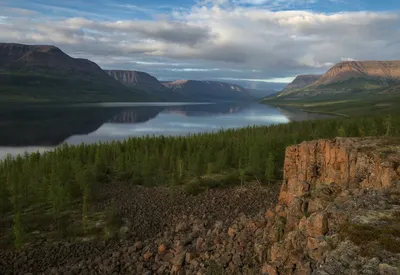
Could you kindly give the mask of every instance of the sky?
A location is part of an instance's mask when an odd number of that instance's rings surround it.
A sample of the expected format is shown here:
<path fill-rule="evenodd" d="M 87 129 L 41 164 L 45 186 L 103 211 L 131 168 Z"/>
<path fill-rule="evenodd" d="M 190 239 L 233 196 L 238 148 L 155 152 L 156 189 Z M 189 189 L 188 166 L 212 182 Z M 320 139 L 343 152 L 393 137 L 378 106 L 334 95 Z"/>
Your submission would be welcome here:
<path fill-rule="evenodd" d="M 53 44 L 71 56 L 90 59 L 105 69 L 120 69 L 145 71 L 162 80 L 188 79 L 215 80 L 237 83 L 253 88 L 265 87 L 292 81 L 298 74 L 319 74 L 325 72 L 336 63 L 348 60 L 387 60 L 400 59 L 400 0 L 193 0 L 138 0 L 134 1 L 124 0 L 0 0 L 0 42 L 11 42 L 31 44 Z"/>

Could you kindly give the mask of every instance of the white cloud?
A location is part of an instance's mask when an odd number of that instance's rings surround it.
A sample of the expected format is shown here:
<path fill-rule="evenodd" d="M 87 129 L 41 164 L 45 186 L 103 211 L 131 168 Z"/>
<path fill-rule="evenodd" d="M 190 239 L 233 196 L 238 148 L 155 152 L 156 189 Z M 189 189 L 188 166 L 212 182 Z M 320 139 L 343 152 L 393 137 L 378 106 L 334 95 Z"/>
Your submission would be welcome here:
<path fill-rule="evenodd" d="M 272 81 L 303 73 L 321 73 L 337 62 L 349 59 L 398 59 L 399 16 L 395 12 L 343 12 L 330 14 L 308 11 L 273 11 L 262 6 L 242 6 L 231 1 L 209 0 L 200 3 L 187 10 L 175 10 L 169 19 L 151 20 L 126 20 L 114 21 L 102 19 L 72 18 L 64 19 L 50 18 L 42 14 L 33 18 L 26 10 L 18 11 L 9 16 L 0 12 L 0 40 L 6 42 L 55 44 L 74 56 L 87 57 L 103 66 L 115 68 L 134 69 L 141 68 L 169 78 L 174 76 L 178 78 L 203 75 L 209 77 L 261 81 Z M 311 4 L 314 0 L 293 0 L 289 1 L 277 0 L 237 0 L 263 5 L 288 5 Z"/>

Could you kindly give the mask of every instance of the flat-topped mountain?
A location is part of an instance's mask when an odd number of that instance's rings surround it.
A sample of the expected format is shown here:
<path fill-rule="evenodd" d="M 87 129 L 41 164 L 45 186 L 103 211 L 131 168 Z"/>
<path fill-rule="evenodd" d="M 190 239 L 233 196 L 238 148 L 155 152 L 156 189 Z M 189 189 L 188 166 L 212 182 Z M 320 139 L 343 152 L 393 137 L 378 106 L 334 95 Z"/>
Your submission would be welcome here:
<path fill-rule="evenodd" d="M 320 75 L 298 75 L 293 81 L 283 88 L 282 92 L 286 92 L 291 90 L 298 89 L 305 87 L 312 84 L 316 81 L 322 76 Z"/>
<path fill-rule="evenodd" d="M 122 70 L 105 70 L 107 73 L 115 79 L 127 86 L 140 87 L 151 89 L 155 89 L 159 90 L 161 89 L 165 89 L 165 86 L 155 77 L 145 72 L 138 71 Z"/>
<path fill-rule="evenodd" d="M 163 83 L 166 87 L 171 89 L 182 94 L 198 99 L 237 99 L 250 99 L 251 97 L 250 93 L 244 88 L 238 85 L 215 81 L 209 81 L 187 80 L 179 80 L 167 83 Z"/>
<path fill-rule="evenodd" d="M 75 58 L 71 57 L 55 46 L 47 45 L 29 45 L 10 43 L 0 43 L 0 101 L 116 101 L 127 100 L 131 101 L 146 100 L 146 95 L 138 90 L 126 87 L 114 79 L 105 72 L 95 63 L 87 59 Z"/>
<path fill-rule="evenodd" d="M 297 78 L 283 90 L 277 97 L 302 97 L 322 95 L 334 95 L 340 93 L 344 95 L 350 92 L 366 92 L 369 94 L 391 94 L 399 92 L 400 76 L 400 61 L 345 61 L 335 65 L 324 74 L 307 85 L 306 81 L 301 82 L 301 85 L 296 86 Z"/>
<path fill-rule="evenodd" d="M 337 82 L 344 81 L 348 80 L 352 78 L 364 78 L 369 79 L 373 78 L 396 79 L 400 79 L 400 61 L 348 61 L 344 62 L 341 62 L 335 65 L 316 81 L 310 86 L 315 87 L 321 85 L 325 85 Z"/>

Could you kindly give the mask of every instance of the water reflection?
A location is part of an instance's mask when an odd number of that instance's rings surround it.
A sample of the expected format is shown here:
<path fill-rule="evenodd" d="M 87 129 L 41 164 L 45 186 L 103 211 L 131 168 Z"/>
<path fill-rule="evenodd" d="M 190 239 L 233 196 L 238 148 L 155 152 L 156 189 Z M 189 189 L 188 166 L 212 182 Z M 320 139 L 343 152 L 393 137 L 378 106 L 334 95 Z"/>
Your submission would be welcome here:
<path fill-rule="evenodd" d="M 15 154 L 39 150 L 43 151 L 51 149 L 64 142 L 75 144 L 125 139 L 131 136 L 158 135 L 184 135 L 196 133 L 215 131 L 222 129 L 244 127 L 250 125 L 266 125 L 289 122 L 290 111 L 281 110 L 261 104 L 248 103 L 220 103 L 216 104 L 184 103 L 111 103 L 76 105 L 28 106 L 14 106 L 2 107 L 0 111 L 0 159 L 8 153 Z"/>

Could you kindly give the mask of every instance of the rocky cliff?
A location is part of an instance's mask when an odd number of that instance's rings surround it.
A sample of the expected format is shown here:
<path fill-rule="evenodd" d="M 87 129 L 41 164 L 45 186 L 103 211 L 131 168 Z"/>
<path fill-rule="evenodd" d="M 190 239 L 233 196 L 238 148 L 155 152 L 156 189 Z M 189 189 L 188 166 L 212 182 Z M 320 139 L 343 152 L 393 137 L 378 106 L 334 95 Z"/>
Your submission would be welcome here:
<path fill-rule="evenodd" d="M 106 70 L 107 73 L 115 79 L 127 86 L 135 86 L 147 89 L 158 90 L 166 89 L 165 88 L 165 86 L 161 84 L 162 83 L 158 81 L 158 79 L 151 75 L 147 73 L 139 71 L 117 70 Z"/>
<path fill-rule="evenodd" d="M 99 186 L 102 196 L 110 199 L 98 203 L 103 204 L 113 197 L 116 202 L 116 212 L 123 214 L 123 224 L 109 241 L 73 243 L 44 241 L 36 244 L 26 251 L 0 249 L 0 269 L 5 274 L 24 274 L 35 271 L 45 274 L 183 274 L 232 274 L 297 275 L 376 274 L 399 275 L 400 265 L 400 138 L 339 138 L 337 139 L 305 142 L 287 148 L 284 169 L 284 179 L 279 191 L 276 185 L 261 186 L 257 183 L 251 183 L 235 188 L 213 189 L 195 196 L 189 195 L 179 189 L 148 188 L 116 183 Z"/>
<path fill-rule="evenodd" d="M 293 81 L 283 88 L 282 92 L 287 92 L 293 90 L 302 88 L 312 84 L 316 81 L 322 76 L 320 75 L 298 75 Z"/>
<path fill-rule="evenodd" d="M 179 80 L 167 83 L 163 83 L 166 87 L 182 94 L 189 96 L 193 98 L 202 99 L 250 99 L 251 97 L 250 93 L 244 88 L 240 86 L 235 84 L 231 84 L 223 82 L 211 81 L 184 80 L 183 80 Z"/>
<path fill-rule="evenodd" d="M 315 87 L 342 81 L 348 80 L 352 78 L 382 78 L 390 80 L 396 80 L 400 79 L 400 61 L 345 61 L 347 62 L 342 62 L 335 65 L 316 81 L 310 86 Z"/>
<path fill-rule="evenodd" d="M 265 262 L 263 269 L 264 274 L 376 274 L 400 274 L 400 207 L 400 139 L 396 139 L 346 139 L 322 140 L 307 142 L 287 148 L 284 169 L 284 178 L 279 197 L 279 201 L 274 210 L 267 211 L 268 223 L 263 240 L 266 248 L 264 252 Z"/>

